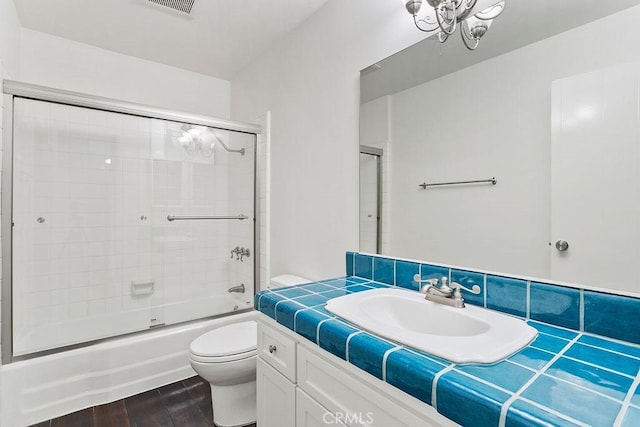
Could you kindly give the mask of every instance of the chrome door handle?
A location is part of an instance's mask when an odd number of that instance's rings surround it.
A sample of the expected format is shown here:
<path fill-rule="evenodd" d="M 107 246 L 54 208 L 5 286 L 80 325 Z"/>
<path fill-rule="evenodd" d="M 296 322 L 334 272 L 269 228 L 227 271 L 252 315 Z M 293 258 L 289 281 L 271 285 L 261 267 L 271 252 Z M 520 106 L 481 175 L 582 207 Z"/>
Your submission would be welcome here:
<path fill-rule="evenodd" d="M 274 345 L 269 345 L 268 349 L 271 354 L 272 352 L 272 355 L 275 351 L 276 353 L 277 347 Z"/>
<path fill-rule="evenodd" d="M 562 252 L 565 251 L 569 248 L 569 244 L 567 241 L 563 240 L 558 240 L 557 242 L 556 240 L 555 246 L 557 250 Z"/>

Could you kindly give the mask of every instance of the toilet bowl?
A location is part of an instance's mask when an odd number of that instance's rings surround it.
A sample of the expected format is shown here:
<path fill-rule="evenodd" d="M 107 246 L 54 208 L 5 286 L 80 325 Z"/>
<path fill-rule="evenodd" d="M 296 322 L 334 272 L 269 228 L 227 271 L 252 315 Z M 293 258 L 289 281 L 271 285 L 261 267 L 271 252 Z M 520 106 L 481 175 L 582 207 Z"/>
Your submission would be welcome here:
<path fill-rule="evenodd" d="M 194 370 L 203 378 L 210 383 L 213 411 L 213 423 L 220 427 L 232 427 L 248 425 L 256 422 L 256 387 L 257 323 L 253 321 L 245 321 L 215 329 L 200 336 L 193 341 L 190 346 L 190 363 Z M 294 275 L 277 276 L 272 279 L 269 289 L 306 283 L 311 281 Z"/>
<path fill-rule="evenodd" d="M 256 419 L 256 347 L 257 325 L 256 321 L 246 321 L 215 329 L 200 336 L 191 343 L 190 350 L 190 363 L 194 370 L 203 378 L 210 383 L 214 419 L 214 423 L 221 427 L 241 426 L 253 423 Z"/>

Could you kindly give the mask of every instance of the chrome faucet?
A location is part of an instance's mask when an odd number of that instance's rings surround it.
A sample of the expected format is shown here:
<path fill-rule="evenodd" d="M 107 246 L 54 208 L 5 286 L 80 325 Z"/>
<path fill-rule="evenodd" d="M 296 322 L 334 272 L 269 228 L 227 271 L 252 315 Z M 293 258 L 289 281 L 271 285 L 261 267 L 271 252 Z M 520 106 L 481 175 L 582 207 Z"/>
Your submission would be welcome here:
<path fill-rule="evenodd" d="M 479 286 L 474 284 L 471 289 L 465 287 L 456 282 L 452 282 L 448 286 L 446 277 L 442 277 L 440 281 L 437 279 L 430 279 L 422 280 L 419 274 L 416 274 L 413 278 L 416 283 L 427 283 L 426 285 L 421 287 L 420 292 L 424 293 L 426 300 L 459 308 L 465 308 L 464 299 L 461 293 L 461 289 L 475 294 L 479 294 L 482 290 Z M 438 286 L 439 281 L 441 284 Z"/>
<path fill-rule="evenodd" d="M 231 250 L 231 254 L 230 258 L 233 259 L 234 255 L 236 256 L 236 260 L 240 260 L 242 262 L 244 257 L 250 257 L 250 249 L 242 247 L 236 246 L 235 248 Z"/>
<path fill-rule="evenodd" d="M 244 284 L 240 284 L 240 285 L 229 288 L 228 291 L 230 293 L 245 293 L 245 286 Z"/>

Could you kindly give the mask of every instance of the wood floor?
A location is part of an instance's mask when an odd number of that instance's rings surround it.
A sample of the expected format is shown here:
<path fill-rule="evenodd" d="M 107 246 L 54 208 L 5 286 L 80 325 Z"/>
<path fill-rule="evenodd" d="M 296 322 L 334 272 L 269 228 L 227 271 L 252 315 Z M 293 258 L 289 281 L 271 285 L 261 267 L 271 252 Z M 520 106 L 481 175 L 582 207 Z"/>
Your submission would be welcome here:
<path fill-rule="evenodd" d="M 209 383 L 197 376 L 121 400 L 107 404 L 85 409 L 51 420 L 36 424 L 32 427 L 154 427 L 158 426 L 167 427 L 214 427 Z M 253 424 L 249 427 L 257 427 Z"/>

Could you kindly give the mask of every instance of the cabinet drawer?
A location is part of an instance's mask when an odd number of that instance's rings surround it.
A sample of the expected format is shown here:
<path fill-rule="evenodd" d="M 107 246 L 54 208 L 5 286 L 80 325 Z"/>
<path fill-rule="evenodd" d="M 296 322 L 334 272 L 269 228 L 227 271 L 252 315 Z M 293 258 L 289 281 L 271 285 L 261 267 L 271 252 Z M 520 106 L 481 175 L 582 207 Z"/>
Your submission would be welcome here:
<path fill-rule="evenodd" d="M 261 322 L 258 322 L 258 335 L 257 346 L 258 356 L 268 363 L 279 372 L 293 382 L 296 383 L 296 341 L 272 327 Z"/>

